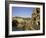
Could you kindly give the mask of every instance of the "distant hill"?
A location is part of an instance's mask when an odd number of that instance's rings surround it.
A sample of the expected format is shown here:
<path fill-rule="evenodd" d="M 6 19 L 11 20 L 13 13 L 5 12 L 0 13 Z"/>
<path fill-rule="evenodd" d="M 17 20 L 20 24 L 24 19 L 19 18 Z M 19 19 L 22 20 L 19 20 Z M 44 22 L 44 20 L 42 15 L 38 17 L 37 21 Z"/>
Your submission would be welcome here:
<path fill-rule="evenodd" d="M 15 19 L 18 18 L 19 19 L 30 20 L 31 20 L 31 17 L 23 17 L 15 16 L 11 18 Z"/>
<path fill-rule="evenodd" d="M 28 15 L 27 17 L 21 16 L 14 16 L 12 17 L 23 18 L 31 18 L 31 16 L 29 17 Z"/>

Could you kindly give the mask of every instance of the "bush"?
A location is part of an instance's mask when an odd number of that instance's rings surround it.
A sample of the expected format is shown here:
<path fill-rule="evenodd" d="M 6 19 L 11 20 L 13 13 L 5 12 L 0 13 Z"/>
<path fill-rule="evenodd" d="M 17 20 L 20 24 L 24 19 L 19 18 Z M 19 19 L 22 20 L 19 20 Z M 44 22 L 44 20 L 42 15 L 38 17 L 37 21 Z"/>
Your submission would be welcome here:
<path fill-rule="evenodd" d="M 12 26 L 17 26 L 18 25 L 18 21 L 17 20 L 13 20 L 12 22 Z"/>

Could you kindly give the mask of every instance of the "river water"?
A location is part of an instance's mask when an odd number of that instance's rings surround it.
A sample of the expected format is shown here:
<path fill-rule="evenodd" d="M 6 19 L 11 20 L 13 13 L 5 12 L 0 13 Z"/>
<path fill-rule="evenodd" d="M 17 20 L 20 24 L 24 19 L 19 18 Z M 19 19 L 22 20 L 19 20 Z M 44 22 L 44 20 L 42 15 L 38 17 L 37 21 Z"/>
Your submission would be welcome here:
<path fill-rule="evenodd" d="M 12 31 L 24 31 L 21 29 L 16 29 L 16 27 L 14 25 L 12 28 Z"/>

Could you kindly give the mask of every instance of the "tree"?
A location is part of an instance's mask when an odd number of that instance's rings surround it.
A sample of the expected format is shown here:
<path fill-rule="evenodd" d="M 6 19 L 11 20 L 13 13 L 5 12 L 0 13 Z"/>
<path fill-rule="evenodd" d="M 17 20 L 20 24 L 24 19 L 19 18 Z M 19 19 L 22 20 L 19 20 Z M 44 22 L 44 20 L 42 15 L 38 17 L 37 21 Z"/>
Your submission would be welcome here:
<path fill-rule="evenodd" d="M 18 25 L 18 21 L 17 20 L 13 20 L 12 22 L 12 26 L 16 26 L 15 27 Z"/>

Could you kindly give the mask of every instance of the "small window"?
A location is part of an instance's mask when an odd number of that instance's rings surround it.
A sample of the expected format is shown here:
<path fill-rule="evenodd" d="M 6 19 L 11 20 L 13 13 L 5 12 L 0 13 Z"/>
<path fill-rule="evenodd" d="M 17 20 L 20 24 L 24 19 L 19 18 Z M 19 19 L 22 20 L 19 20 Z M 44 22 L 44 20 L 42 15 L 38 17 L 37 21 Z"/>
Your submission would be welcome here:
<path fill-rule="evenodd" d="M 36 20 L 36 18 L 33 19 Z"/>
<path fill-rule="evenodd" d="M 38 8 L 36 8 L 37 13 L 40 13 L 40 9 Z"/>
<path fill-rule="evenodd" d="M 37 17 L 39 16 L 38 14 Z"/>
<path fill-rule="evenodd" d="M 38 22 L 38 25 L 40 25 L 40 22 Z"/>

